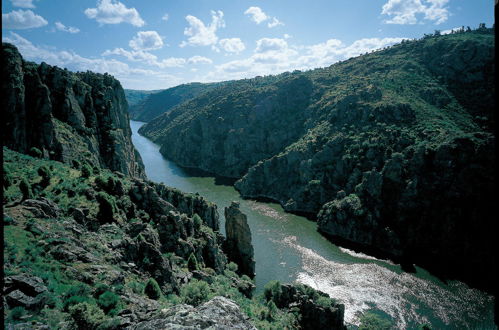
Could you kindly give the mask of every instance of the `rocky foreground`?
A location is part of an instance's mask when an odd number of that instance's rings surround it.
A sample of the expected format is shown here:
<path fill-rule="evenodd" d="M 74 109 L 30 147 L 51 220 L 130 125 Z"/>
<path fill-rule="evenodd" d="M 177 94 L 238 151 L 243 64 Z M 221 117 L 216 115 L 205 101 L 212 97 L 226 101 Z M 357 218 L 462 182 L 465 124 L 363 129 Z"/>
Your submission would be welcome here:
<path fill-rule="evenodd" d="M 141 128 L 139 132 L 161 145 L 161 153 L 181 166 L 197 168 L 222 176 L 238 179 L 235 185 L 243 197 L 277 201 L 288 211 L 304 215 L 317 221 L 319 230 L 334 241 L 410 264 L 417 263 L 452 278 L 460 278 L 490 291 L 494 284 L 496 259 L 489 244 L 496 239 L 491 228 L 495 222 L 494 184 L 495 146 L 494 30 L 481 27 L 476 30 L 445 35 L 431 35 L 338 63 L 326 68 L 229 82 L 222 86 L 186 101 Z M 461 260 L 469 262 L 464 268 Z"/>
<path fill-rule="evenodd" d="M 131 179 L 120 173 L 101 169 L 89 173 L 81 168 L 70 167 L 62 163 L 28 156 L 4 148 L 4 258 L 5 284 L 3 291 L 5 327 L 11 329 L 123 329 L 163 329 L 172 327 L 210 329 L 299 328 L 306 329 L 321 328 L 342 329 L 344 307 L 322 293 L 303 285 L 282 285 L 277 282 L 268 285 L 265 296 L 253 296 L 254 283 L 247 275 L 239 275 L 239 268 L 245 269 L 244 260 L 230 260 L 223 248 L 226 240 L 220 233 L 217 206 L 197 195 L 184 193 L 166 186 L 137 178 Z"/>

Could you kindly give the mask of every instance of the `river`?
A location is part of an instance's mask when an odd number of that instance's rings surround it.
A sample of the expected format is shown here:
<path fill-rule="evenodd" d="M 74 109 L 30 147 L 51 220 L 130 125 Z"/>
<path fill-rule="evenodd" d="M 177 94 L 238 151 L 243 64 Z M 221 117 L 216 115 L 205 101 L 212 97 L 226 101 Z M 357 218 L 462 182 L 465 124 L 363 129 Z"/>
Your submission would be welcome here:
<path fill-rule="evenodd" d="M 416 273 L 406 273 L 398 266 L 389 261 L 379 259 L 336 246 L 319 234 L 316 229 L 316 224 L 302 217 L 284 212 L 280 205 L 249 200 L 243 200 L 232 186 L 223 184 L 214 178 L 181 168 L 164 158 L 159 152 L 159 146 L 137 133 L 138 129 L 145 123 L 131 121 L 133 143 L 143 159 L 147 177 L 152 181 L 161 182 L 186 192 L 198 193 L 218 205 L 222 229 L 224 225 L 223 210 L 233 201 L 239 201 L 241 211 L 247 215 L 255 251 L 257 292 L 261 292 L 265 284 L 271 280 L 278 280 L 282 282 L 300 282 L 325 292 L 345 305 L 345 321 L 350 324 L 358 324 L 359 315 L 369 310 L 392 319 L 398 328 L 405 329 L 416 328 L 418 324 L 428 323 L 435 329 L 497 329 L 493 321 L 493 297 L 457 281 L 450 281 L 444 283 L 423 269 L 416 267 Z"/>

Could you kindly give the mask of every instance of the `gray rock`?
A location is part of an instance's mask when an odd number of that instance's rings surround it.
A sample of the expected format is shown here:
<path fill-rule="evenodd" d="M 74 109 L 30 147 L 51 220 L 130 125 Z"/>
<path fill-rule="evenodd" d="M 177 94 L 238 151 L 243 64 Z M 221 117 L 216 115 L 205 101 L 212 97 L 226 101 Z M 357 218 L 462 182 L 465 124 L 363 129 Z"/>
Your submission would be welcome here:
<path fill-rule="evenodd" d="M 131 330 L 151 330 L 174 329 L 208 329 L 215 330 L 244 329 L 257 329 L 248 321 L 248 317 L 241 312 L 239 306 L 229 299 L 218 296 L 203 304 L 195 308 L 191 306 L 183 304 L 177 305 L 163 312 L 161 318 L 139 323 L 129 328 Z"/>
<path fill-rule="evenodd" d="M 255 271 L 254 250 L 251 241 L 251 232 L 248 224 L 246 215 L 239 210 L 239 202 L 232 202 L 229 208 L 225 208 L 225 215 L 226 221 L 225 226 L 227 238 L 225 244 L 225 251 L 230 259 L 238 264 L 240 273 L 245 274 L 253 278 L 255 275 Z"/>

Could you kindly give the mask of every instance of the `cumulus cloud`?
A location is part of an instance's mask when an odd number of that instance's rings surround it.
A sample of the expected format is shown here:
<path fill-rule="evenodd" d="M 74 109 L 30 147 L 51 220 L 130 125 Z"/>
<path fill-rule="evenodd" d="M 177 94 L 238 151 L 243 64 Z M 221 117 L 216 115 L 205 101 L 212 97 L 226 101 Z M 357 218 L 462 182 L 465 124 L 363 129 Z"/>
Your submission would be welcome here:
<path fill-rule="evenodd" d="M 129 41 L 129 45 L 132 49 L 137 50 L 152 50 L 159 49 L 163 47 L 163 41 L 160 35 L 155 31 L 139 31 L 133 39 Z"/>
<path fill-rule="evenodd" d="M 432 21 L 436 24 L 441 24 L 447 20 L 450 14 L 446 6 L 449 0 L 388 0 L 388 2 L 383 5 L 381 14 L 391 16 L 391 19 L 384 21 L 389 24 L 414 24 L 422 22 L 418 17 L 419 16 L 428 21 Z"/>
<path fill-rule="evenodd" d="M 243 42 L 242 42 L 240 38 L 229 38 L 225 39 L 221 39 L 219 42 L 220 47 L 225 51 L 229 53 L 233 53 L 237 54 L 244 50 L 245 50 L 245 46 Z"/>
<path fill-rule="evenodd" d="M 138 27 L 142 27 L 145 23 L 135 8 L 128 8 L 122 3 L 118 1 L 112 0 L 98 0 L 96 8 L 87 8 L 84 12 L 87 17 L 91 19 L 94 19 L 101 24 L 111 24 L 128 23 Z"/>
<path fill-rule="evenodd" d="M 60 22 L 55 22 L 56 29 L 63 32 L 67 32 L 73 34 L 78 33 L 81 31 L 77 28 L 69 26 L 67 27 L 63 24 Z"/>
<path fill-rule="evenodd" d="M 27 8 L 35 8 L 35 5 L 33 4 L 33 0 L 12 0 L 12 5 L 16 7 Z"/>
<path fill-rule="evenodd" d="M 180 47 L 184 47 L 188 45 L 193 46 L 210 46 L 215 47 L 218 41 L 218 38 L 216 34 L 217 29 L 220 28 L 225 27 L 225 23 L 223 19 L 224 13 L 220 11 L 211 11 L 212 20 L 210 24 L 207 26 L 199 19 L 196 17 L 188 14 L 185 18 L 190 26 L 184 30 L 184 35 L 189 37 L 187 41 L 183 41 L 180 45 Z"/>
<path fill-rule="evenodd" d="M 153 63 L 157 60 L 157 56 L 154 55 L 150 53 L 143 51 L 129 51 L 122 48 L 116 48 L 112 50 L 107 50 L 100 55 L 104 56 L 117 55 L 125 57 L 130 61 L 139 62 Z"/>
<path fill-rule="evenodd" d="M 287 42 L 283 39 L 275 38 L 263 38 L 256 41 L 257 46 L 254 52 L 261 53 L 271 51 L 279 51 L 287 48 L 288 46 Z"/>
<path fill-rule="evenodd" d="M 250 18 L 257 24 L 259 24 L 269 19 L 269 17 L 258 7 L 249 7 L 244 13 L 244 14 L 252 16 Z"/>
<path fill-rule="evenodd" d="M 100 58 L 92 59 L 81 56 L 73 52 L 63 51 L 58 51 L 44 47 L 34 45 L 28 40 L 11 31 L 9 36 L 3 36 L 2 41 L 15 44 L 25 59 L 38 62 L 43 61 L 51 65 L 56 65 L 60 67 L 67 67 L 71 70 L 76 71 L 84 71 L 89 70 L 95 72 L 112 74 L 120 81 L 125 88 L 140 89 L 159 89 L 171 87 L 187 82 L 185 79 L 160 71 L 130 67 L 128 64 L 114 59 L 106 59 Z M 167 59 L 164 63 L 165 67 L 172 64 L 174 61 Z"/>
<path fill-rule="evenodd" d="M 250 16 L 251 20 L 255 22 L 257 24 L 267 21 L 267 25 L 270 29 L 271 28 L 281 25 L 285 25 L 275 17 L 272 17 L 268 15 L 259 7 L 251 6 L 243 13 Z"/>
<path fill-rule="evenodd" d="M 256 42 L 256 47 L 253 55 L 248 58 L 228 62 L 216 66 L 213 71 L 206 75 L 206 79 L 217 80 L 222 80 L 248 78 L 260 75 L 277 74 L 285 71 L 300 70 L 304 70 L 327 66 L 339 61 L 391 45 L 401 41 L 405 38 L 367 38 L 358 40 L 348 45 L 337 39 L 331 39 L 324 42 L 308 46 L 293 47 L 288 44 L 286 40 L 277 38 L 262 38 Z"/>
<path fill-rule="evenodd" d="M 190 64 L 211 64 L 213 63 L 211 59 L 201 56 L 197 55 L 188 59 L 187 62 Z"/>
<path fill-rule="evenodd" d="M 15 10 L 6 14 L 2 14 L 2 27 L 8 29 L 23 29 L 36 28 L 44 26 L 48 24 L 47 20 L 45 20 L 42 16 L 36 15 L 33 11 L 29 10 Z"/>

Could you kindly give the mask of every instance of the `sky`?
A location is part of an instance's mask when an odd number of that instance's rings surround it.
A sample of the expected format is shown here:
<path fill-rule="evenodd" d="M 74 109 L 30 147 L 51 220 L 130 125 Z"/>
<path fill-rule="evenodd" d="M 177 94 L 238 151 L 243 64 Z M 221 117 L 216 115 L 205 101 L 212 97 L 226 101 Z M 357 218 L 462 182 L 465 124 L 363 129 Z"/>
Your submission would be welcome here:
<path fill-rule="evenodd" d="M 446 33 L 462 26 L 476 28 L 480 22 L 491 28 L 494 22 L 494 0 L 237 0 L 3 0 L 2 5 L 2 40 L 16 45 L 25 59 L 39 63 L 44 62 L 74 71 L 107 72 L 120 80 L 124 88 L 146 90 L 163 89 L 190 82 L 208 82 L 247 78 L 298 70 L 305 70 L 328 66 L 336 62 L 397 43 L 406 38 L 419 38 L 436 30 Z"/>

